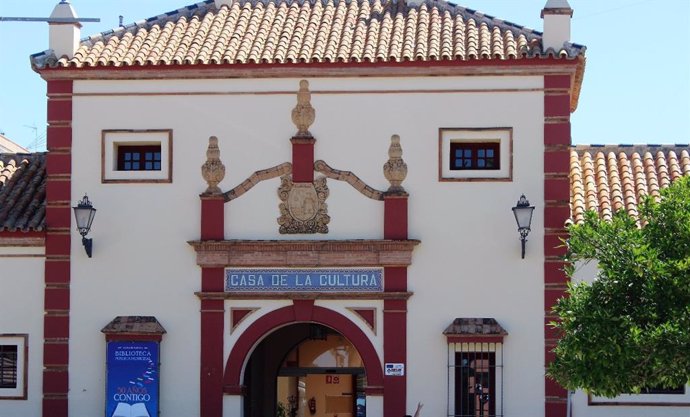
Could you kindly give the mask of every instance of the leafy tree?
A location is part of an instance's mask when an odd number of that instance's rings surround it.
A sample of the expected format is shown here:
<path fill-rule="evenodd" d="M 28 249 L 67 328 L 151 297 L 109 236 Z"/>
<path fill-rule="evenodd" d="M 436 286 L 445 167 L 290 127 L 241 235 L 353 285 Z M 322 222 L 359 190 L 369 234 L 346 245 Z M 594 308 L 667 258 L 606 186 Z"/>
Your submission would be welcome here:
<path fill-rule="evenodd" d="M 561 332 L 561 338 L 555 350 L 556 358 L 549 368 L 549 375 L 569 390 L 583 389 L 593 394 L 610 397 L 625 393 L 634 393 L 650 387 L 672 388 L 687 384 L 690 380 L 690 177 L 684 177 L 662 191 L 660 202 L 648 197 L 640 204 L 639 223 L 623 211 L 616 213 L 611 221 L 601 220 L 594 211 L 587 213 L 584 223 L 570 226 L 569 231 L 566 272 L 572 278 L 579 263 L 596 260 L 600 271 L 593 283 L 571 281 L 567 297 L 561 298 L 554 308 L 560 320 L 551 324 Z"/>

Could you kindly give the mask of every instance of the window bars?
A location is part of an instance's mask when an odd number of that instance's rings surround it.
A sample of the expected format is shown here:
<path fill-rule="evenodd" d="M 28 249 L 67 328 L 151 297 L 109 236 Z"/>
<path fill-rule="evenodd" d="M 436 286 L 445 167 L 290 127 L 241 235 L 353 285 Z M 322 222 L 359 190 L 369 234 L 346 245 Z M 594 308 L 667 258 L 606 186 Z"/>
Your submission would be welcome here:
<path fill-rule="evenodd" d="M 17 364 L 18 358 L 17 345 L 0 345 L 0 388 L 17 388 Z"/>
<path fill-rule="evenodd" d="M 459 342 L 448 344 L 448 417 L 503 417 L 503 343 L 497 342 Z"/>

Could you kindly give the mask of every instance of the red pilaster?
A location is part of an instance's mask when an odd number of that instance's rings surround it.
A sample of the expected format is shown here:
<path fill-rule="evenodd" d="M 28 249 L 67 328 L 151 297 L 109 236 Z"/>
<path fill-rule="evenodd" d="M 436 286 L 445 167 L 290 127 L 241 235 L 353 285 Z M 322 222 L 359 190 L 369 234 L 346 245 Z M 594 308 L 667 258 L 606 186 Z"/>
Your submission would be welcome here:
<path fill-rule="evenodd" d="M 564 225 L 569 216 L 569 147 L 571 142 L 570 109 L 570 94 L 571 76 L 567 74 L 545 75 L 544 80 L 545 93 L 544 100 L 544 182 L 545 198 L 544 219 L 545 224 L 544 245 L 544 288 L 545 326 L 544 330 L 545 346 L 545 364 L 550 363 L 553 359 L 552 350 L 555 346 L 558 336 L 548 324 L 556 318 L 550 310 L 558 298 L 564 294 L 567 284 L 567 278 L 562 269 L 563 265 L 561 258 L 563 251 L 561 240 L 567 237 Z M 546 376 L 545 385 L 545 417 L 566 417 L 567 391 Z"/>
<path fill-rule="evenodd" d="M 46 211 L 46 260 L 44 266 L 44 279 L 45 283 L 44 298 L 43 392 L 42 413 L 44 417 L 68 417 L 70 310 L 71 208 L 71 189 L 72 97 L 73 81 L 55 80 L 47 83 L 48 98 L 47 105 L 48 115 L 47 148 L 49 152 L 47 158 Z"/>
<path fill-rule="evenodd" d="M 291 139 L 292 147 L 292 168 L 293 182 L 298 183 L 312 183 L 314 179 L 314 144 L 316 140 L 312 137 L 294 137 Z"/>
<path fill-rule="evenodd" d="M 384 347 L 384 364 L 403 364 L 406 369 L 407 363 L 406 353 L 407 341 L 407 300 L 385 300 L 383 315 Z M 402 240 L 408 238 L 408 194 L 404 193 L 386 194 L 384 198 L 384 239 Z M 402 376 L 384 376 L 384 417 L 400 417 L 406 415 L 407 372 Z M 385 267 L 384 272 L 384 292 L 398 292 L 407 291 L 407 267 Z"/>
<path fill-rule="evenodd" d="M 200 415 L 211 417 L 223 417 L 223 351 L 224 301 L 203 299 L 201 303 L 201 325 L 200 344 L 201 348 L 200 369 Z M 222 195 L 201 195 L 201 214 L 200 235 L 202 240 L 224 240 L 224 200 Z M 224 267 L 201 268 L 201 292 L 222 292 L 224 288 Z"/>
<path fill-rule="evenodd" d="M 407 324 L 407 300 L 385 300 L 384 303 L 383 319 L 384 323 L 384 366 L 387 364 L 402 364 L 406 367 L 406 346 L 407 336 L 406 332 Z M 384 417 L 400 417 L 406 415 L 407 372 L 402 376 L 384 376 Z"/>
<path fill-rule="evenodd" d="M 408 196 L 405 192 L 398 194 L 386 194 L 384 197 L 384 239 L 403 240 L 408 238 Z"/>

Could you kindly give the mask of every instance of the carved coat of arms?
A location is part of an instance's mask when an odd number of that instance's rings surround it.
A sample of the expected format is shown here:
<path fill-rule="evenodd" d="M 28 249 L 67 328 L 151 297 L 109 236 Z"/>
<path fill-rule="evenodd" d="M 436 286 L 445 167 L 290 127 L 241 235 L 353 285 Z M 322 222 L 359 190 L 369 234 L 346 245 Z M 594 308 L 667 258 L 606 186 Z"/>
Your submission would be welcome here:
<path fill-rule="evenodd" d="M 325 201 L 329 194 L 325 176 L 317 178 L 311 183 L 293 183 L 291 176 L 287 175 L 281 177 L 281 184 L 278 193 L 281 203 L 279 207 L 281 215 L 278 220 L 280 234 L 301 234 L 328 233 L 328 225 L 330 218 L 327 213 L 327 205 Z"/>

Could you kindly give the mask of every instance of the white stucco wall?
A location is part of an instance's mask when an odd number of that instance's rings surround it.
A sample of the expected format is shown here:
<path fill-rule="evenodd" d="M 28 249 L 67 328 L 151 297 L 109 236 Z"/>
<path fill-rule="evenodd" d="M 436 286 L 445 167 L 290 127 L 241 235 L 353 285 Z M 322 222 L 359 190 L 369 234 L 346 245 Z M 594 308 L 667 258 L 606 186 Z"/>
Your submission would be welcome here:
<path fill-rule="evenodd" d="M 29 334 L 27 400 L 9 400 L 0 398 L 0 414 L 4 417 L 19 417 L 40 415 L 41 411 L 43 355 L 43 325 L 44 251 L 43 247 L 0 247 L 0 334 Z"/>
<path fill-rule="evenodd" d="M 456 317 L 494 317 L 510 334 L 505 338 L 504 414 L 515 416 L 543 416 L 543 106 L 542 77 L 471 77 L 331 79 L 310 79 L 316 121 L 310 130 L 316 138 L 315 156 L 337 169 L 350 170 L 374 188 L 384 190 L 389 186 L 382 174 L 391 134 L 399 134 L 409 172 L 403 185 L 409 193 L 409 237 L 423 241 L 415 250 L 408 276 L 411 296 L 408 306 L 408 411 L 424 402 L 424 415 L 435 416 L 447 413 L 447 344 L 442 332 Z M 195 253 L 185 242 L 199 238 L 200 193 L 206 188 L 199 171 L 204 160 L 208 136 L 217 135 L 227 176 L 220 186 L 225 192 L 255 172 L 291 160 L 290 138 L 296 131 L 289 115 L 296 102 L 297 79 L 258 80 L 75 81 L 72 194 L 74 200 L 86 192 L 98 210 L 90 236 L 94 239 L 94 257 L 88 260 L 78 239 L 72 239 L 72 286 L 70 360 L 70 412 L 75 415 L 102 413 L 104 401 L 105 341 L 99 330 L 117 315 L 155 315 L 167 330 L 161 346 L 161 417 L 198 414 L 199 302 L 200 270 L 195 263 Z M 263 182 L 225 206 L 226 239 L 380 239 L 383 234 L 383 204 L 366 198 L 346 184 L 329 179 L 328 211 L 331 218 L 328 235 L 279 235 L 276 219 L 278 215 L 277 179 Z M 438 131 L 443 128 L 513 128 L 513 180 L 508 182 L 438 182 Z M 173 182 L 169 184 L 101 184 L 101 131 L 105 129 L 173 129 Z M 520 259 L 520 244 L 511 208 L 523 192 L 536 208 L 525 259 Z M 264 314 L 259 309 L 226 337 L 226 355 L 238 333 Z M 317 302 L 347 315 L 352 302 Z M 372 340 L 377 351 L 383 350 L 381 326 Z M 228 306 L 257 306 L 258 301 L 227 301 Z M 261 301 L 265 311 L 286 303 Z M 373 306 L 381 313 L 380 302 L 367 302 Z"/>
<path fill-rule="evenodd" d="M 685 388 L 685 394 L 670 394 L 662 395 L 656 394 L 622 395 L 612 398 L 589 396 L 584 391 L 578 391 L 572 396 L 573 417 L 646 417 L 650 416 L 677 417 L 687 417 L 690 413 L 690 385 Z M 576 267 L 576 272 L 574 276 L 574 281 L 592 282 L 597 277 L 598 271 L 597 262 L 593 261 L 586 263 L 579 263 Z M 674 406 L 674 404 L 683 404 L 683 406 Z"/>

